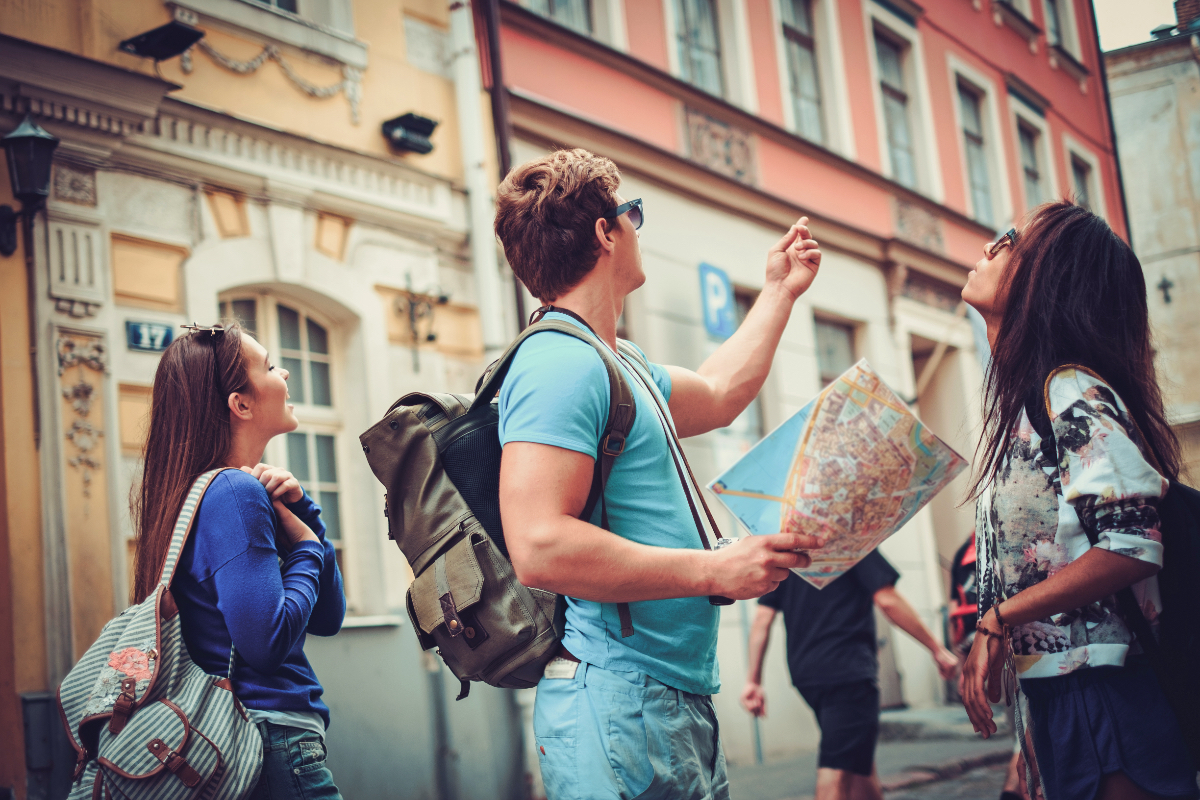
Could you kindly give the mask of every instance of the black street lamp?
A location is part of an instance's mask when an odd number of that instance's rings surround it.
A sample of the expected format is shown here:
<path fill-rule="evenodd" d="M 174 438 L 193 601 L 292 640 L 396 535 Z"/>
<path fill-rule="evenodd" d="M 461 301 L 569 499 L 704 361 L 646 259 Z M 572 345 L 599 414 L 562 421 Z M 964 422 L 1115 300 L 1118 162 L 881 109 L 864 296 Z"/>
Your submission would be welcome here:
<path fill-rule="evenodd" d="M 22 204 L 21 211 L 16 212 L 8 205 L 0 206 L 0 255 L 9 256 L 15 252 L 17 242 L 16 221 L 21 215 L 29 219 L 43 206 L 49 194 L 53 153 L 60 140 L 40 128 L 28 114 L 18 127 L 0 140 L 6 152 L 10 183 L 13 194 Z"/>

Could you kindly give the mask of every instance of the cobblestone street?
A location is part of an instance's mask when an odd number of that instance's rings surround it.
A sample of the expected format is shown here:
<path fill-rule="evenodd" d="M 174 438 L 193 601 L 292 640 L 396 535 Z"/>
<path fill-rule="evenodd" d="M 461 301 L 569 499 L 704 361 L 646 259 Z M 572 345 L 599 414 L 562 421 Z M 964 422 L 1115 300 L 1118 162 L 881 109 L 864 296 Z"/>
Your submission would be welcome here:
<path fill-rule="evenodd" d="M 999 796 L 1012 746 L 1012 738 L 1003 734 L 985 742 L 974 734 L 961 707 L 946 706 L 932 709 L 884 711 L 881 722 L 881 740 L 876 751 L 876 766 L 888 800 L 935 800 L 961 798 L 988 800 Z M 809 800 L 815 787 L 817 752 L 809 752 L 793 758 L 769 761 L 763 764 L 732 764 L 729 769 L 731 796 L 737 800 Z M 997 709 L 997 717 L 1003 721 L 1003 712 Z"/>
<path fill-rule="evenodd" d="M 998 797 L 1003 786 L 1007 764 L 1001 763 L 977 768 L 955 778 L 925 784 L 894 792 L 885 792 L 885 799 L 890 800 L 956 800 L 969 798 L 973 800 L 988 800 Z"/>

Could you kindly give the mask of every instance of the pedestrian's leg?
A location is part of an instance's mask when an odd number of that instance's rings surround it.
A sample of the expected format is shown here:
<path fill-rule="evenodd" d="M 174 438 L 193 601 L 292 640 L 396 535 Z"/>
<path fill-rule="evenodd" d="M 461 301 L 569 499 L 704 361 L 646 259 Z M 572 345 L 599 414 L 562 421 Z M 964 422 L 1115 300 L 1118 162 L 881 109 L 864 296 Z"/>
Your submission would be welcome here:
<path fill-rule="evenodd" d="M 852 774 L 850 800 L 882 800 L 882 789 L 874 765 L 871 774 L 867 776 Z"/>
<path fill-rule="evenodd" d="M 852 773 L 844 770 L 820 767 L 817 773 L 816 791 L 814 800 L 850 800 L 850 793 L 853 777 Z"/>
<path fill-rule="evenodd" d="M 1143 790 L 1135 784 L 1121 771 L 1102 778 L 1096 800 L 1154 800 L 1157 796 Z"/>
<path fill-rule="evenodd" d="M 1024 768 L 1019 747 L 1016 747 L 1009 764 L 1004 785 L 999 800 L 1026 800 Z"/>

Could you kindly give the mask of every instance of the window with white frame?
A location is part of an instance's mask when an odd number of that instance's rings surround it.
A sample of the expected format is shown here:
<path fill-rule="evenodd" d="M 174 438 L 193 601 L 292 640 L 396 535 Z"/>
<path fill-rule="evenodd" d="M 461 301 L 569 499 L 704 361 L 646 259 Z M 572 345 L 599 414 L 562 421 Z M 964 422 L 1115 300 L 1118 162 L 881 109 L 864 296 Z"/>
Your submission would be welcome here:
<path fill-rule="evenodd" d="M 803 137 L 819 143 L 825 142 L 820 81 L 818 71 L 811 0 L 780 0 L 780 8 L 783 37 L 786 54 L 790 96 L 796 131 Z"/>
<path fill-rule="evenodd" d="M 816 344 L 819 379 L 822 386 L 827 385 L 838 378 L 856 362 L 855 349 L 855 329 L 852 324 L 820 318 L 815 319 Z"/>
<path fill-rule="evenodd" d="M 967 181 L 970 193 L 973 215 L 978 220 L 989 225 L 993 223 L 992 192 L 981 105 L 981 98 L 978 92 L 960 82 L 958 86 L 958 92 L 963 141 L 966 159 Z"/>
<path fill-rule="evenodd" d="M 289 391 L 295 403 L 323 407 L 332 407 L 332 395 L 328 330 L 324 326 L 292 307 L 278 303 L 276 309 L 278 324 L 278 345 L 281 366 L 291 374 L 289 381 Z"/>
<path fill-rule="evenodd" d="M 1039 147 L 1040 134 L 1035 128 L 1020 120 L 1017 125 L 1021 164 L 1023 172 L 1026 208 L 1030 209 L 1040 204 L 1046 196 L 1043 187 L 1043 178 L 1039 155 Z"/>
<path fill-rule="evenodd" d="M 298 13 L 298 9 L 297 0 L 253 0 L 253 2 L 275 8 L 295 14 Z"/>
<path fill-rule="evenodd" d="M 911 117 L 910 98 L 905 75 L 904 64 L 906 49 L 904 45 L 878 31 L 874 34 L 886 136 L 891 165 L 892 177 L 900 183 L 914 189 L 917 184 L 916 162 Z"/>
<path fill-rule="evenodd" d="M 235 320 L 255 336 L 271 354 L 272 363 L 288 372 L 289 396 L 300 426 L 270 445 L 266 457 L 294 474 L 309 494 L 321 507 L 321 517 L 326 527 L 326 539 L 333 544 L 343 573 L 344 528 L 337 451 L 342 425 L 333 390 L 334 357 L 329 323 L 295 302 L 266 295 L 223 297 L 218 306 L 222 320 Z"/>
<path fill-rule="evenodd" d="M 680 78 L 719 97 L 724 95 L 724 78 L 722 61 L 720 25 L 717 0 L 673 0 Z"/>
<path fill-rule="evenodd" d="M 1043 0 L 1044 18 L 1044 25 L 1048 46 L 1063 45 L 1062 24 L 1058 0 Z"/>
<path fill-rule="evenodd" d="M 553 20 L 564 26 L 584 34 L 590 35 L 594 32 L 592 3 L 588 0 L 526 0 L 527 7 L 533 12 Z"/>
<path fill-rule="evenodd" d="M 1092 170 L 1091 165 L 1077 154 L 1071 153 L 1070 164 L 1073 191 L 1075 196 L 1075 203 L 1092 211 L 1093 200 L 1091 188 L 1092 176 Z"/>
<path fill-rule="evenodd" d="M 341 567 L 343 542 L 341 522 L 342 518 L 336 452 L 336 435 L 330 430 L 319 428 L 313 429 L 302 424 L 297 430 L 286 434 L 286 467 L 306 489 L 310 495 L 321 507 L 321 518 L 326 527 L 326 539 L 333 544 Z"/>

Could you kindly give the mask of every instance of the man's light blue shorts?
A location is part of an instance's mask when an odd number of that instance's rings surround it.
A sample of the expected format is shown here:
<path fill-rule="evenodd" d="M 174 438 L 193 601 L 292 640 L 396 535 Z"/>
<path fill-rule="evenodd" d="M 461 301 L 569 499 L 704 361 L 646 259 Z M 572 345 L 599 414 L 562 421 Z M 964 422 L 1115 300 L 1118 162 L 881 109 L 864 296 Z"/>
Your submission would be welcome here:
<path fill-rule="evenodd" d="M 687 800 L 729 800 L 725 758 L 719 742 L 719 729 L 711 698 L 674 689 L 640 672 L 617 672 L 580 662 L 573 678 L 544 678 L 538 683 L 533 725 L 547 800 L 612 800 L 632 798 Z"/>

